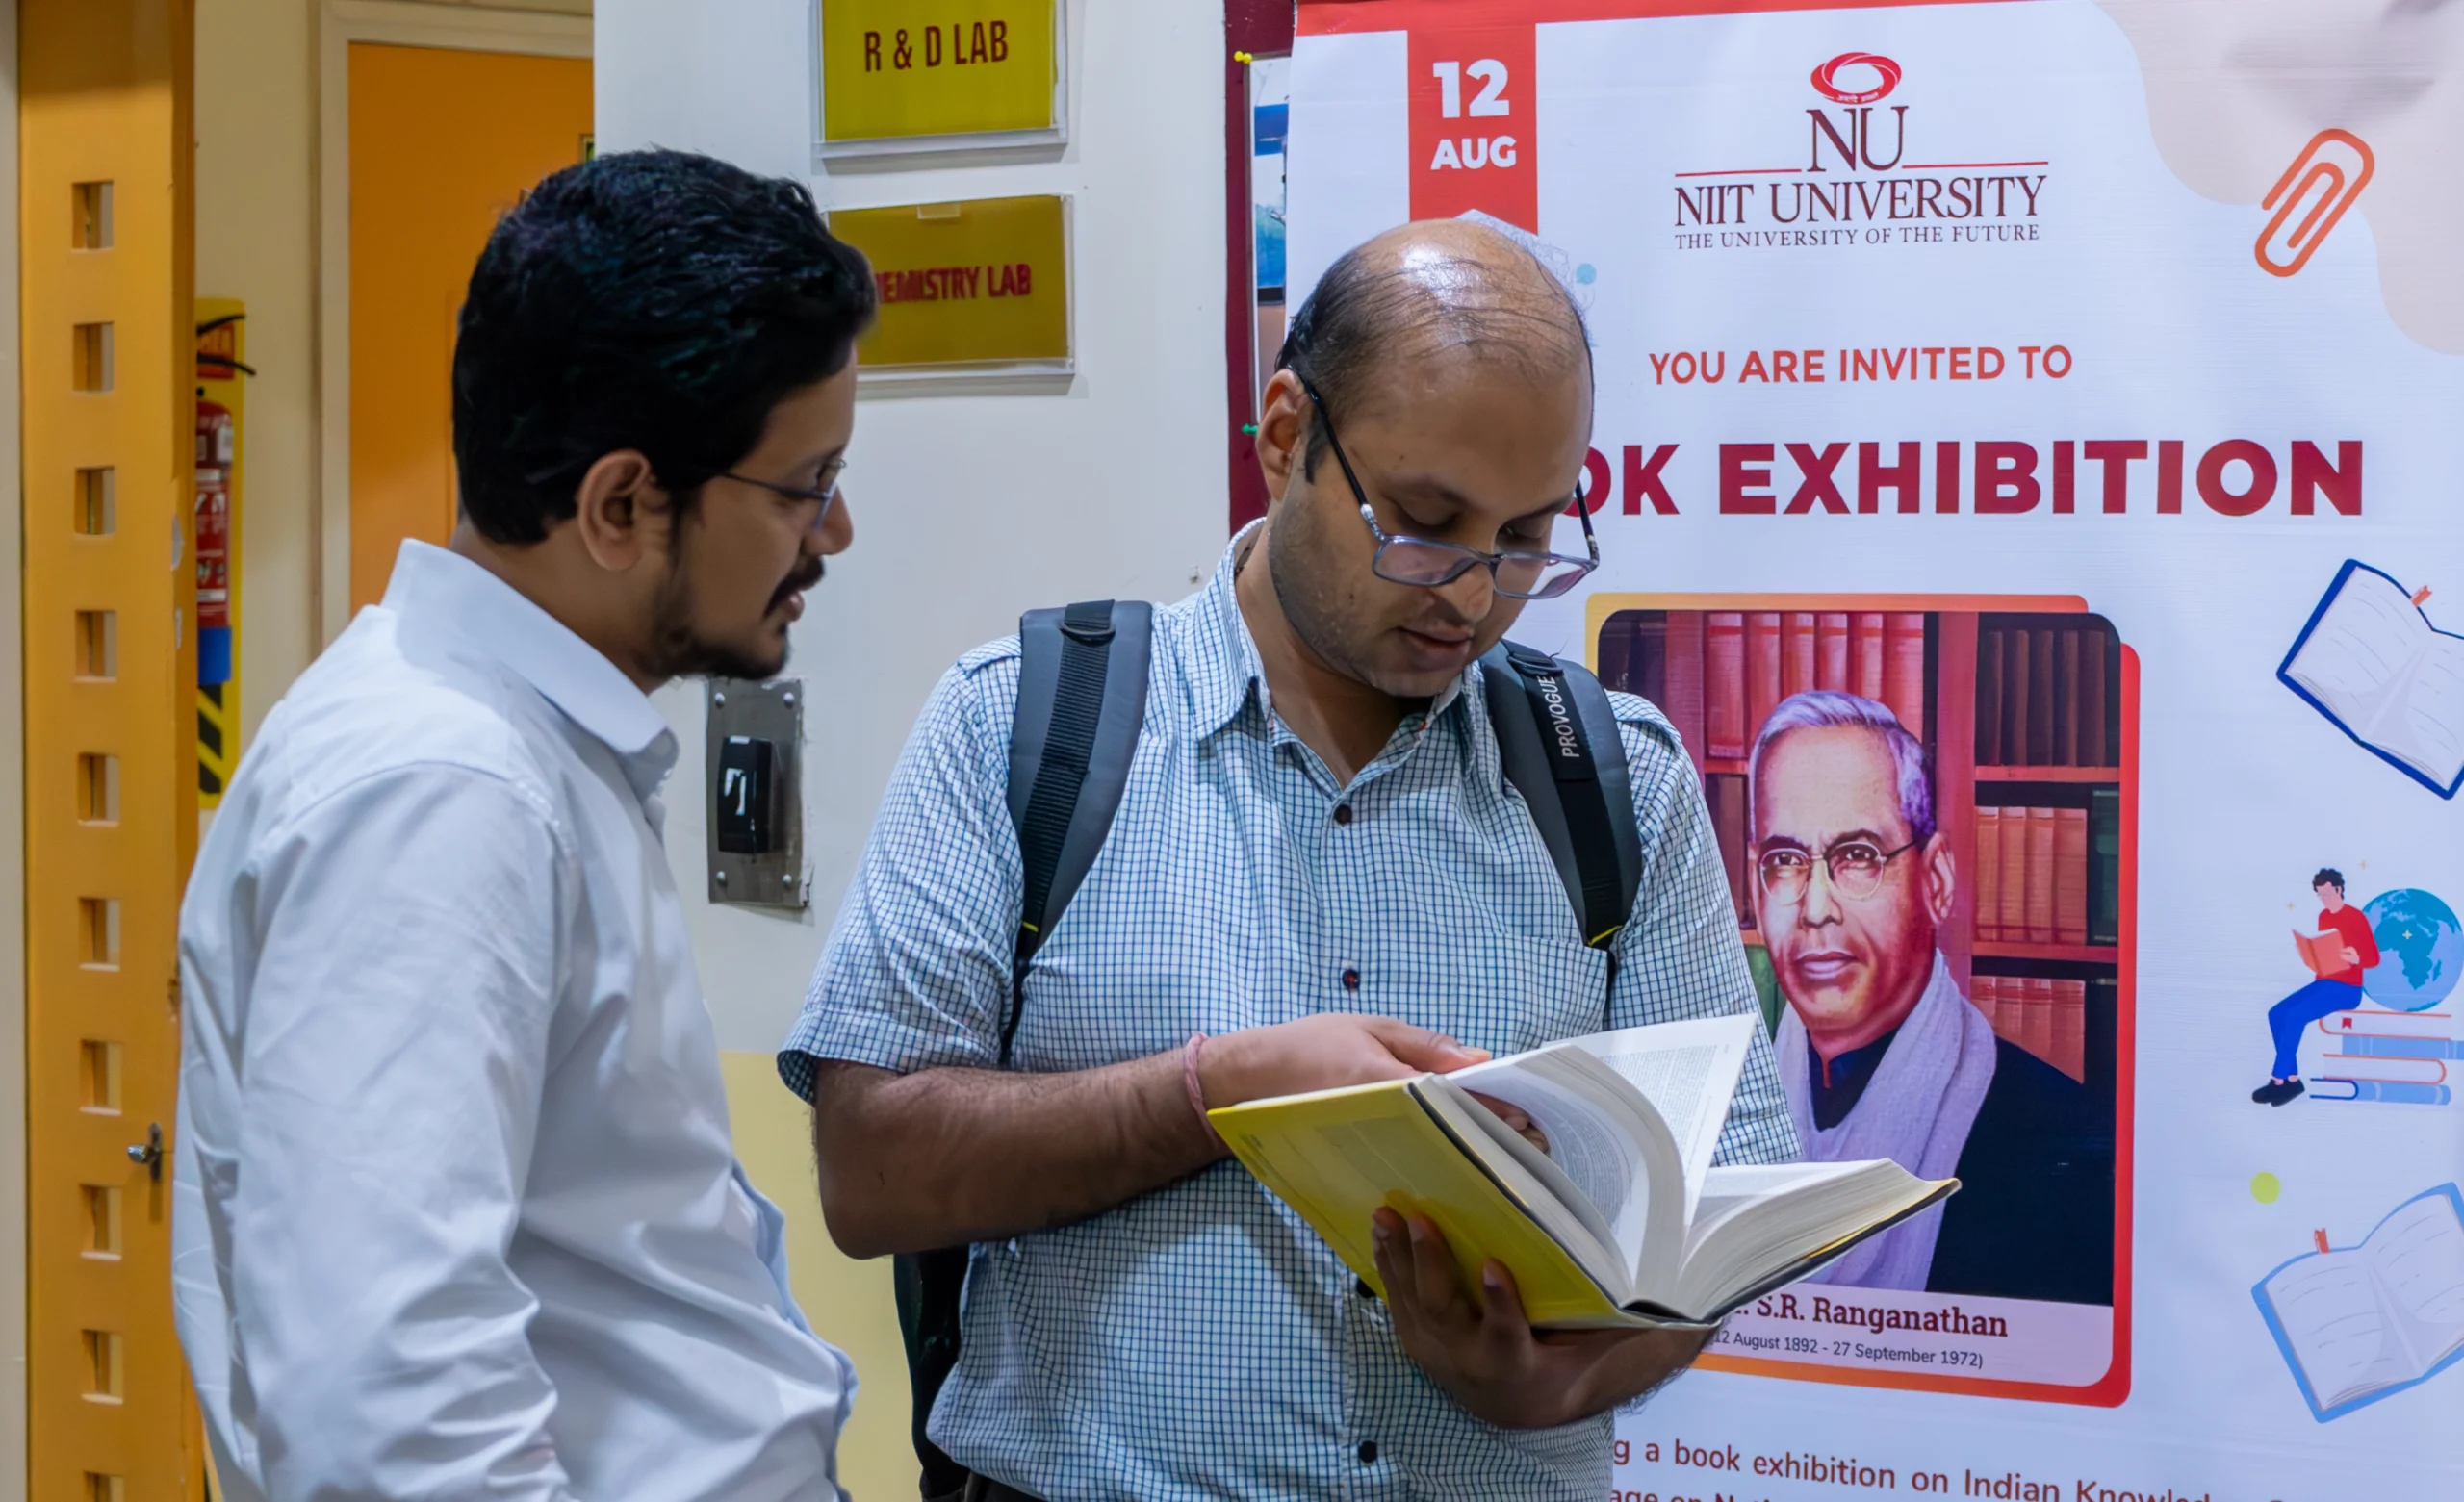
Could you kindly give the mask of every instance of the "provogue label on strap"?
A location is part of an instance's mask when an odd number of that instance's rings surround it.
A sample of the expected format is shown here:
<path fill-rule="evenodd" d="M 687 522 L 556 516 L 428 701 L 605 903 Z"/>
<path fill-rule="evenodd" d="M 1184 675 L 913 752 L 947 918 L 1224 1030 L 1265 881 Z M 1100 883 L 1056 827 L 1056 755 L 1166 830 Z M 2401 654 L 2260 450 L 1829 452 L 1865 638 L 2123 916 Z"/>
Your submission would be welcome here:
<path fill-rule="evenodd" d="M 1598 399 L 1583 489 L 1604 562 L 1578 596 L 1530 605 L 1514 635 L 1655 704 L 1684 744 L 1801 1143 L 1817 1159 L 1886 1156 L 1964 1184 L 1947 1203 L 1730 1320 L 1700 1370 L 1620 1420 L 1615 1496 L 1772 1501 L 1920 1493 L 2047 1502 L 2464 1497 L 2464 1460 L 2448 1439 L 2464 1387 L 2464 1115 L 2454 1072 L 2464 1060 L 2464 531 L 2455 526 L 2454 435 L 2464 405 L 2464 217 L 2453 142 L 2464 138 L 2464 17 L 2299 1 L 1882 3 L 1865 0 L 1303 0 L 1291 77 L 1287 288 L 1296 301 L 1345 249 L 1407 217 L 1469 216 L 1521 242 L 1561 279 L 1590 325 Z M 1521 684 L 1551 769 L 1575 778 L 1568 685 L 1535 663 Z"/>

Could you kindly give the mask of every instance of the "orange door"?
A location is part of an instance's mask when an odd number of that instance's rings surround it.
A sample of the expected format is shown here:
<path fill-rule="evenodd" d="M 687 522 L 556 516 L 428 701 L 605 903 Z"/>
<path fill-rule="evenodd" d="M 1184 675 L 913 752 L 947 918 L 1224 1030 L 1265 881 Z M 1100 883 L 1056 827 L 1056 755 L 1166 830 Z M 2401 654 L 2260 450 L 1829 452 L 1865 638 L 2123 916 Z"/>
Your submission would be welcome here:
<path fill-rule="evenodd" d="M 456 506 L 450 440 L 450 365 L 456 319 L 473 267 L 498 217 L 546 174 L 581 159 L 592 124 L 592 73 L 588 60 L 353 42 L 348 55 L 349 226 L 349 587 L 352 611 L 381 598 L 402 539 L 444 543 L 453 526 Z"/>
<path fill-rule="evenodd" d="M 25 1494 L 48 1502 L 173 1502 L 198 1493 L 203 1469 L 171 1310 L 167 1164 L 178 1065 L 177 906 L 196 831 L 193 569 L 188 562 L 194 355 L 190 270 L 190 10 L 187 0 L 22 0 L 16 5 L 22 402 L 27 1068 L 28 1446 Z"/>

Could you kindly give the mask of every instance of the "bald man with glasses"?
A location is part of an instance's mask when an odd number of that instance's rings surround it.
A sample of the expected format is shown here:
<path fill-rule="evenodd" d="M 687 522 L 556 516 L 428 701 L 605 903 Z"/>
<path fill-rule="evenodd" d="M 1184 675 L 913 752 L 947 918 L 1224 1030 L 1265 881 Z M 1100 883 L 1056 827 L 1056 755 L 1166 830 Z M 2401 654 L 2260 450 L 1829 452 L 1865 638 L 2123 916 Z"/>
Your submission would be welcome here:
<path fill-rule="evenodd" d="M 1564 593 L 1599 560 L 1586 520 L 1563 522 L 1589 448 L 1592 369 L 1580 318 L 1563 289 L 1524 249 L 1491 231 L 1453 221 L 1403 227 L 1341 258 L 1299 312 L 1266 398 L 1257 450 L 1274 500 L 1268 519 L 1236 537 L 1203 591 L 1154 615 L 1145 725 L 1110 833 L 1065 914 L 1034 953 L 1008 1068 L 998 1067 L 1022 904 L 1021 855 L 1005 804 L 1021 649 L 1015 638 L 968 653 L 942 681 L 917 725 L 780 1067 L 813 1106 L 820 1193 L 834 1237 L 859 1257 L 971 1244 L 959 1359 L 929 1415 L 930 1438 L 972 1474 L 967 1497 L 1594 1499 L 1610 1489 L 1611 1412 L 1690 1362 L 1701 1341 L 1682 1333 L 1535 1335 L 1502 1268 L 1465 1288 L 1434 1225 L 1381 1212 L 1378 1258 L 1391 1308 L 1224 1152 L 1202 1108 L 1290 1092 L 1405 1077 L 1614 1027 L 1749 1011 L 1757 1003 L 1698 779 L 1668 724 L 1640 700 L 1614 696 L 1643 860 L 1631 919 L 1604 949 L 1589 948 L 1546 843 L 1503 775 L 1478 665 L 1529 599 Z M 1796 1152 L 1767 1049 L 1758 1045 L 1721 1143 L 1725 1161 L 1784 1161 Z"/>

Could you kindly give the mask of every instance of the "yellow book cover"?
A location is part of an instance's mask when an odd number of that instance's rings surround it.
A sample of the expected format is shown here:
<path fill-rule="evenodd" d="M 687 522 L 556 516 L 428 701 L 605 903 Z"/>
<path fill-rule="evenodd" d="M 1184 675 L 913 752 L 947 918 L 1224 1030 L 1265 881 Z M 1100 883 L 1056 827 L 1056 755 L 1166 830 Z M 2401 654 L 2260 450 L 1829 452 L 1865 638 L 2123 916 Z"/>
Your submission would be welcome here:
<path fill-rule="evenodd" d="M 1512 1271 L 1529 1321 L 1542 1326 L 1634 1324 L 1642 1322 L 1619 1310 L 1599 1284 L 1450 1135 L 1420 1100 L 1417 1082 L 1408 1079 L 1216 1108 L 1207 1114 L 1234 1154 L 1261 1182 L 1303 1216 L 1359 1277 L 1385 1297 L 1373 1256 L 1372 1215 L 1381 1205 L 1426 1215 L 1446 1235 L 1467 1288 L 1476 1289 L 1484 1261 L 1493 1257 Z"/>

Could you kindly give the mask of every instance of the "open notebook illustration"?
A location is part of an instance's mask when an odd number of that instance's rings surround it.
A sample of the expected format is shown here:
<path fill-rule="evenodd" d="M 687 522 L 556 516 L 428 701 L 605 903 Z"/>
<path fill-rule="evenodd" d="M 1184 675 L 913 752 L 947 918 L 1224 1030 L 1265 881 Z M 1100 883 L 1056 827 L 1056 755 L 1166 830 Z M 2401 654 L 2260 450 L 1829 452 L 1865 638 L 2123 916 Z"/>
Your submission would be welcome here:
<path fill-rule="evenodd" d="M 2433 628 L 2413 596 L 2389 574 L 2349 559 L 2339 572 L 2277 671 L 2278 678 L 2359 744 L 2444 798 L 2452 798 L 2464 781 L 2464 637 Z"/>
<path fill-rule="evenodd" d="M 2323 1423 L 2426 1381 L 2464 1356 L 2464 1199 L 2451 1182 L 2398 1205 L 2355 1248 L 2330 1248 L 2320 1232 L 2319 1250 L 2294 1258 L 2272 1271 L 2253 1289 L 2253 1295 L 2315 1417 Z"/>

